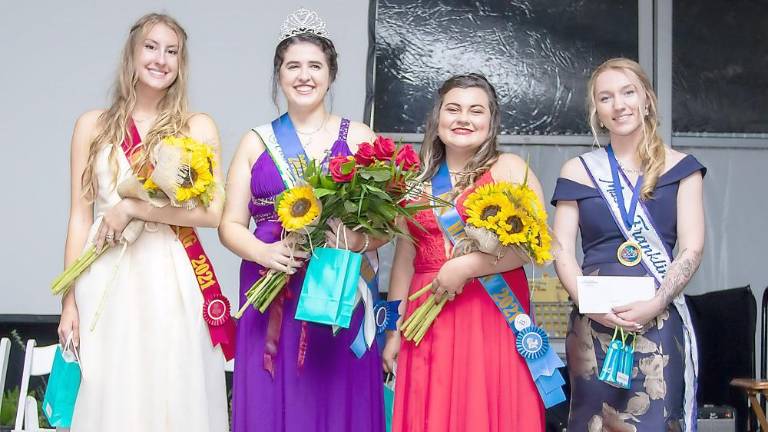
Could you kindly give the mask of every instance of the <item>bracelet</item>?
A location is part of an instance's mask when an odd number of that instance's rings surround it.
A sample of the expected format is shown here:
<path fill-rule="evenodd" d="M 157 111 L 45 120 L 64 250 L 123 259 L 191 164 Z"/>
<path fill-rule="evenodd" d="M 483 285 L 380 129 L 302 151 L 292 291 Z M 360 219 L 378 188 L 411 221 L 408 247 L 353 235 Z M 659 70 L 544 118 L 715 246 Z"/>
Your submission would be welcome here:
<path fill-rule="evenodd" d="M 366 252 L 370 244 L 370 238 L 368 234 L 367 233 L 363 233 L 364 237 L 364 244 L 362 248 L 358 251 L 358 253 L 362 253 Z"/>

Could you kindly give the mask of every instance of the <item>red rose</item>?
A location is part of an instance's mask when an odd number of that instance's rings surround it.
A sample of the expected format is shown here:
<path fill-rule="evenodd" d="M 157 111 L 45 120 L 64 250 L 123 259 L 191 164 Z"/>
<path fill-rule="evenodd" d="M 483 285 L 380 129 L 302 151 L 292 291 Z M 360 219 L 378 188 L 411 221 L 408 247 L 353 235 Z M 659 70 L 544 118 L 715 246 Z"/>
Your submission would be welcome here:
<path fill-rule="evenodd" d="M 396 165 L 401 166 L 403 170 L 410 171 L 418 171 L 420 167 L 420 163 L 419 156 L 410 144 L 407 144 L 400 149 L 396 157 Z"/>
<path fill-rule="evenodd" d="M 373 144 L 373 148 L 376 159 L 383 161 L 387 161 L 391 159 L 394 154 L 396 146 L 394 142 L 389 138 L 378 136 Z"/>
<path fill-rule="evenodd" d="M 334 156 L 329 163 L 329 169 L 332 178 L 335 182 L 342 183 L 348 182 L 355 176 L 355 159 L 351 156 Z"/>
<path fill-rule="evenodd" d="M 356 162 L 363 166 L 370 166 L 374 162 L 375 158 L 374 147 L 369 143 L 365 142 L 360 144 L 357 151 L 354 156 Z"/>

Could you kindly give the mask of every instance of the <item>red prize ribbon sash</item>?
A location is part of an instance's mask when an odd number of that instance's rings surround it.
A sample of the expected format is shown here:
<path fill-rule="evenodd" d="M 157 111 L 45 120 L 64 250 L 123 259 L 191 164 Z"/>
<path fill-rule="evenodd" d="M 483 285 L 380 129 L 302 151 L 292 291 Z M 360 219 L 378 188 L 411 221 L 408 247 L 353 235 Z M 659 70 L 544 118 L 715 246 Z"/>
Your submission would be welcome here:
<path fill-rule="evenodd" d="M 230 313 L 230 303 L 222 292 L 210 260 L 204 250 L 194 229 L 190 227 L 175 227 L 179 240 L 182 244 L 193 268 L 196 278 L 204 299 L 203 310 L 203 317 L 207 323 L 213 346 L 220 344 L 226 360 L 234 358 L 235 337 L 235 326 Z"/>

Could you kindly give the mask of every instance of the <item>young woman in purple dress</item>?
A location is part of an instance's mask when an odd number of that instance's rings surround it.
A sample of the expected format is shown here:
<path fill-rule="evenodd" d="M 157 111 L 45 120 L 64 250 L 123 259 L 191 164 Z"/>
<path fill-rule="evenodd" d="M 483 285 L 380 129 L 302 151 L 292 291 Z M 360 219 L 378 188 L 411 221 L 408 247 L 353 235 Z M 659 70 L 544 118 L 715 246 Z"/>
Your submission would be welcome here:
<path fill-rule="evenodd" d="M 350 348 L 363 318 L 363 308 L 356 309 L 351 325 L 334 336 L 329 326 L 297 321 L 294 317 L 307 257 L 305 253 L 290 250 L 281 240 L 281 227 L 274 210 L 274 199 L 285 187 L 279 171 L 259 134 L 253 130 L 245 133 L 228 172 L 225 209 L 219 231 L 223 244 L 243 259 L 240 272 L 240 302 L 245 302 L 244 294 L 267 268 L 284 271 L 292 275 L 288 284 L 263 315 L 253 308 L 248 308 L 238 323 L 234 376 L 232 425 L 235 432 L 270 431 L 322 432 L 367 431 L 379 432 L 384 430 L 381 360 L 375 345 L 359 359 Z M 277 88 L 281 91 L 287 103 L 287 115 L 308 159 L 327 160 L 329 155 L 351 155 L 359 142 L 372 142 L 375 134 L 366 126 L 332 114 L 326 110 L 326 96 L 338 72 L 337 55 L 333 42 L 327 37 L 324 25 L 314 12 L 300 10 L 288 17 L 274 55 L 273 95 L 276 104 Z M 354 251 L 373 250 L 383 243 L 345 228 L 349 249 Z M 255 224 L 255 231 L 248 230 L 252 218 Z"/>

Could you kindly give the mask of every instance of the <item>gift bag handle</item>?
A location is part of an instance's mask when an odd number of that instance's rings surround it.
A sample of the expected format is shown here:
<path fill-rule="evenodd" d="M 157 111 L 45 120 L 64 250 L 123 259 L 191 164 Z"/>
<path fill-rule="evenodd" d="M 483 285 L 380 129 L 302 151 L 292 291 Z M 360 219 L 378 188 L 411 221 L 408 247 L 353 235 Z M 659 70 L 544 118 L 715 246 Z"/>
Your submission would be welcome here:
<path fill-rule="evenodd" d="M 343 223 L 341 223 L 337 226 L 338 231 L 343 231 L 344 239 L 344 250 L 349 250 L 348 244 L 348 240 L 346 232 L 346 229 Z M 337 232 L 335 238 L 336 236 L 336 244 L 335 248 L 339 249 L 339 239 L 340 237 L 338 232 Z"/>
<path fill-rule="evenodd" d="M 70 363 L 74 361 L 80 365 L 80 359 L 77 350 L 74 346 L 73 336 L 74 338 L 74 332 L 70 332 L 67 337 L 66 341 L 63 347 L 61 348 L 62 356 L 64 360 Z"/>
<path fill-rule="evenodd" d="M 391 372 L 386 374 L 384 384 L 387 385 L 391 386 L 393 389 L 394 387 L 396 376 L 396 374 Z"/>

